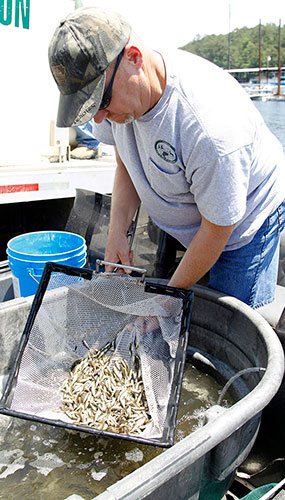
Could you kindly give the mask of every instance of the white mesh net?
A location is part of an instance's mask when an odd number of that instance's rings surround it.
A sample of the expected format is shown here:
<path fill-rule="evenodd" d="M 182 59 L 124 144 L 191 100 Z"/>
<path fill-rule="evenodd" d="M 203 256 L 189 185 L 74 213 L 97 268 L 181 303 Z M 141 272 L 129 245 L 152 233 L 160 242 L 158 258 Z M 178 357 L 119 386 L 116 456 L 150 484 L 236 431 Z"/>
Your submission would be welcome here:
<path fill-rule="evenodd" d="M 11 406 L 14 411 L 48 419 L 72 423 L 71 415 L 63 409 L 63 388 L 76 366 L 94 350 L 102 352 L 102 356 L 111 371 L 101 374 L 101 382 L 92 386 L 93 380 L 87 381 L 83 393 L 78 399 L 84 399 L 87 406 L 93 405 L 94 412 L 102 407 L 101 401 L 105 400 L 106 413 L 110 413 L 117 405 L 115 383 L 110 374 L 116 364 L 116 370 L 122 370 L 118 361 L 123 360 L 127 368 L 123 370 L 128 381 L 135 375 L 141 377 L 147 411 L 150 418 L 143 430 L 135 433 L 147 439 L 160 438 L 165 430 L 170 397 L 177 379 L 177 370 L 182 368 L 181 363 L 177 365 L 177 353 L 180 348 L 181 326 L 183 314 L 183 299 L 171 296 L 147 293 L 140 279 L 124 275 L 93 273 L 91 281 L 81 278 L 75 278 L 62 273 L 52 273 L 48 289 L 45 293 L 29 335 L 20 363 Z M 109 426 L 107 417 L 101 430 L 116 431 L 116 427 Z M 108 386 L 111 391 L 101 395 L 95 391 L 102 390 L 103 385 Z M 131 428 L 124 427 L 126 434 L 132 434 Z M 123 388 L 127 394 L 127 383 L 125 379 Z"/>

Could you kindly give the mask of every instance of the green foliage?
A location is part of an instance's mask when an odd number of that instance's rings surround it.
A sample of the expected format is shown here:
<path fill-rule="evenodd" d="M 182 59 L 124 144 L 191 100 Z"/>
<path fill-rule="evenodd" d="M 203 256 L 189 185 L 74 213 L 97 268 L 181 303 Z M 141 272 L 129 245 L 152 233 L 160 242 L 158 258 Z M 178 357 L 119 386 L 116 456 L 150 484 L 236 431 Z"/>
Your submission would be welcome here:
<path fill-rule="evenodd" d="M 202 38 L 198 35 L 190 42 L 181 48 L 184 50 L 197 54 L 213 62 L 219 66 L 225 68 L 242 68 L 259 67 L 259 61 L 261 58 L 261 66 L 266 67 L 268 63 L 270 66 L 278 66 L 279 25 L 271 24 L 267 24 L 250 28 L 244 27 L 240 29 L 236 29 L 229 34 L 225 35 L 208 35 Z M 285 24 L 280 29 L 281 49 L 281 66 L 285 66 Z M 271 57 L 269 63 L 267 58 Z"/>

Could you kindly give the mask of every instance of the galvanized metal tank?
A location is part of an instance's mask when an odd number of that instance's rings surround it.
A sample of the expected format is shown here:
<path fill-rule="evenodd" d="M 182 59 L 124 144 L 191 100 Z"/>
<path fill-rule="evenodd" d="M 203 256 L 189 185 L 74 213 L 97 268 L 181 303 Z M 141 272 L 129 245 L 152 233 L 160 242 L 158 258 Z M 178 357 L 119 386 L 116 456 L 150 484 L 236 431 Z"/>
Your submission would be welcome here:
<path fill-rule="evenodd" d="M 266 321 L 256 312 L 236 299 L 216 293 L 200 286 L 196 286 L 189 346 L 189 354 L 200 369 L 204 369 L 223 383 L 239 372 L 241 376 L 233 377 L 233 387 L 238 401 L 231 407 L 226 409 L 220 403 L 212 407 L 206 415 L 204 425 L 166 451 L 113 485 L 96 498 L 103 500 L 148 498 L 153 500 L 169 498 L 210 500 L 221 499 L 231 483 L 236 468 L 243 462 L 253 446 L 259 426 L 261 411 L 269 402 L 277 391 L 284 372 L 283 350 L 275 333 Z M 0 377 L 5 378 L 9 371 L 9 367 L 31 305 L 32 298 L 23 299 L 19 298 L 0 304 L 0 343 L 3 347 L 0 362 Z"/>

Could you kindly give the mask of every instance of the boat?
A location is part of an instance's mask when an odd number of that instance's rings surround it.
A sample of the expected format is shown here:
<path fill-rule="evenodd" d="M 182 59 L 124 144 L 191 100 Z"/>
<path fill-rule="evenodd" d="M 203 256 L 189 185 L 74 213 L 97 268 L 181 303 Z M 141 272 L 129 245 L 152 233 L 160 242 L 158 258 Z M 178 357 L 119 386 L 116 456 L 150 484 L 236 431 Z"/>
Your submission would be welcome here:
<path fill-rule="evenodd" d="M 251 84 L 243 85 L 244 88 L 252 100 L 266 100 L 274 95 L 277 87 L 271 83 L 267 84 L 261 84 L 253 83 Z"/>

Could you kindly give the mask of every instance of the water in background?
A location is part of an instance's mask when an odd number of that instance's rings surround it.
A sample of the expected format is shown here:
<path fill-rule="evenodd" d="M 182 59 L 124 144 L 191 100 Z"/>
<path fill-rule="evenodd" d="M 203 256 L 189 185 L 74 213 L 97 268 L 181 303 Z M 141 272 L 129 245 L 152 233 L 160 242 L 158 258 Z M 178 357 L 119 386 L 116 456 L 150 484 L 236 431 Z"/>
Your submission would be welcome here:
<path fill-rule="evenodd" d="M 271 131 L 275 134 L 283 146 L 285 152 L 285 101 L 267 101 L 253 101 L 257 108 L 260 112 Z"/>

